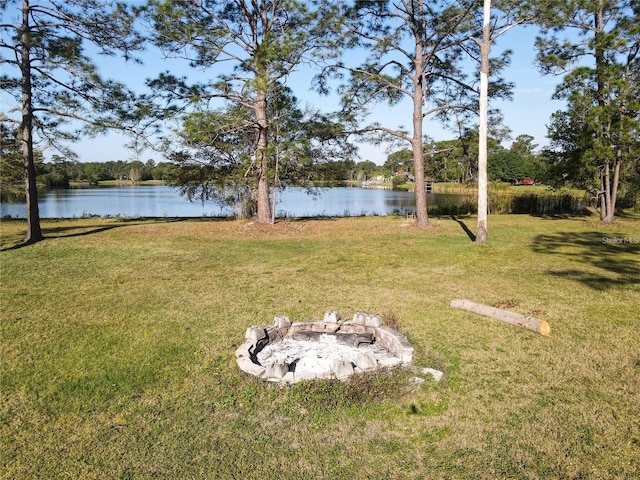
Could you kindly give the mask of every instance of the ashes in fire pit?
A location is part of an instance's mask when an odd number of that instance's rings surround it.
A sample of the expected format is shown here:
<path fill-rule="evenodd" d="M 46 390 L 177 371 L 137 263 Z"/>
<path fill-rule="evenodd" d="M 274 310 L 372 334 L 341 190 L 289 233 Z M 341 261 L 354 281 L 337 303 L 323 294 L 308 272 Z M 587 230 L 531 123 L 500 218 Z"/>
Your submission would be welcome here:
<path fill-rule="evenodd" d="M 323 321 L 292 323 L 287 316 L 275 316 L 272 326 L 254 326 L 247 329 L 244 342 L 236 351 L 237 363 L 242 370 L 255 376 L 269 381 L 291 383 L 304 379 L 333 378 L 343 379 L 355 373 L 375 370 L 384 367 L 394 367 L 410 363 L 412 359 L 413 349 L 403 334 L 382 325 L 381 316 L 359 312 L 355 314 L 352 320 L 342 321 L 337 312 L 326 312 Z"/>

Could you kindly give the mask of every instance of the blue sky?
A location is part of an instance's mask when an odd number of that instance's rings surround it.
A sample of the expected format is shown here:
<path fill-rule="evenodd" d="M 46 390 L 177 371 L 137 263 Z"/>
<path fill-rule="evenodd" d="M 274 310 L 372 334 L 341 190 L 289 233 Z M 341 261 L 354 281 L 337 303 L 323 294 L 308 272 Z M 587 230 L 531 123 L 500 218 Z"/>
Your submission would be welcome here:
<path fill-rule="evenodd" d="M 553 112 L 563 108 L 563 103 L 550 99 L 560 78 L 540 75 L 534 64 L 535 54 L 534 47 L 535 29 L 531 27 L 515 27 L 502 36 L 492 48 L 494 52 L 507 48 L 513 49 L 511 64 L 503 74 L 515 84 L 513 100 L 509 102 L 502 101 L 490 104 L 490 108 L 499 108 L 503 113 L 505 125 L 511 129 L 513 139 L 522 134 L 532 135 L 539 146 L 547 145 L 546 126 Z M 143 65 L 138 65 L 111 58 L 97 58 L 98 65 L 103 76 L 124 82 L 137 91 L 143 92 L 145 79 L 154 77 L 159 73 L 167 70 L 176 75 L 185 75 L 192 80 L 215 79 L 215 73 L 195 71 L 182 62 L 171 59 L 164 59 L 156 49 L 150 49 L 142 55 Z M 138 156 L 126 147 L 127 139 L 114 133 L 96 138 L 86 138 L 73 147 L 81 161 L 100 161 L 138 159 L 144 161 L 151 158 L 157 161 L 163 161 L 161 154 L 151 151 L 141 152 Z M 321 97 L 310 89 L 309 80 L 314 72 L 301 71 L 291 76 L 288 84 L 301 101 L 325 110 L 337 108 L 338 100 L 336 96 Z M 394 107 L 379 105 L 372 109 L 370 120 L 392 128 L 402 125 L 408 127 L 411 123 L 412 106 L 407 102 L 403 102 Z M 383 164 L 388 154 L 385 147 L 360 144 L 360 159 L 373 161 L 378 164 Z M 438 123 L 425 119 L 424 133 L 436 140 L 455 139 L 455 134 L 443 130 Z"/>
<path fill-rule="evenodd" d="M 504 73 L 515 85 L 512 101 L 503 101 L 492 103 L 490 108 L 499 108 L 504 116 L 504 122 L 512 131 L 513 140 L 521 134 L 532 135 L 539 146 L 547 145 L 546 127 L 552 113 L 563 108 L 563 102 L 552 100 L 552 95 L 560 78 L 552 76 L 541 76 L 534 65 L 535 54 L 534 47 L 535 29 L 531 27 L 516 27 L 499 38 L 493 49 L 497 51 L 507 48 L 513 49 L 511 64 Z M 160 71 L 168 70 L 177 75 L 185 75 L 192 79 L 205 79 L 213 73 L 195 71 L 175 60 L 165 60 L 153 49 L 145 54 L 144 65 L 126 65 L 110 59 L 100 64 L 103 74 L 123 81 L 135 88 L 143 88 L 145 78 L 152 77 Z M 75 147 L 81 161 L 103 161 L 135 158 L 134 154 L 125 148 L 126 140 L 114 134 L 85 140 Z M 328 110 L 338 106 L 337 96 L 322 97 L 310 90 L 309 79 L 312 72 L 302 71 L 291 76 L 289 84 L 300 101 Z M 372 109 L 371 120 L 393 128 L 400 125 L 411 126 L 411 105 L 405 102 L 393 107 L 379 105 Z M 384 163 L 388 154 L 384 146 L 360 144 L 360 156 L 362 160 L 371 160 L 378 164 Z M 426 119 L 424 133 L 437 140 L 454 138 L 454 134 L 444 130 L 437 122 Z M 150 158 L 161 161 L 162 157 L 157 153 L 149 151 L 142 153 L 139 159 L 145 161 Z"/>

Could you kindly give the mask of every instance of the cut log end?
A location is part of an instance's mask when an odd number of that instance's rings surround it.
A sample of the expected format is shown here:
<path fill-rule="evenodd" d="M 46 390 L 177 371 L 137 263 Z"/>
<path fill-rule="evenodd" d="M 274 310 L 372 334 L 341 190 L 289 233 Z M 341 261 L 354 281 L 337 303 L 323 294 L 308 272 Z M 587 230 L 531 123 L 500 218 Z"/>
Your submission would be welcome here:
<path fill-rule="evenodd" d="M 547 321 L 543 320 L 542 320 L 539 325 L 538 329 L 540 334 L 544 336 L 550 337 L 551 335 L 551 330 L 550 325 Z"/>

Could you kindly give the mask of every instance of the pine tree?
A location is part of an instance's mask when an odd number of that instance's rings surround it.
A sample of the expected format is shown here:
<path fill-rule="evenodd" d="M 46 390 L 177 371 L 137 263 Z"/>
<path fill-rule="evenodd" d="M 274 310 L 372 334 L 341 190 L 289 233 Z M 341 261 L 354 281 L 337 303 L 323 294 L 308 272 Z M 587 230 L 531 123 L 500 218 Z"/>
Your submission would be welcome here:
<path fill-rule="evenodd" d="M 237 164 L 250 160 L 243 173 L 245 179 L 253 178 L 237 184 L 238 189 L 247 189 L 256 207 L 257 222 L 272 223 L 269 190 L 269 183 L 275 164 L 274 150 L 268 145 L 273 138 L 272 97 L 281 92 L 287 77 L 303 63 L 320 61 L 326 55 L 332 55 L 336 34 L 335 23 L 340 21 L 339 10 L 332 2 L 284 0 L 175 1 L 156 0 L 151 2 L 148 13 L 153 25 L 155 43 L 169 56 L 187 57 L 194 68 L 214 72 L 216 79 L 197 85 L 186 86 L 185 80 L 166 75 L 151 83 L 160 96 L 196 114 L 206 115 L 211 110 L 210 102 L 222 101 L 223 107 L 214 109 L 219 120 L 224 116 L 228 124 L 238 128 L 233 134 L 236 138 L 225 145 L 226 155 L 210 158 L 204 169 L 200 169 L 201 180 L 191 177 L 191 186 L 199 181 L 202 187 L 222 181 L 222 177 L 210 178 L 205 170 L 214 175 L 223 175 L 222 168 L 228 159 Z M 194 173 L 193 166 L 186 162 L 180 162 L 185 165 Z M 241 130 L 244 140 L 240 142 L 237 135 Z"/>
<path fill-rule="evenodd" d="M 102 78 L 86 52 L 86 46 L 90 44 L 101 54 L 111 55 L 120 50 L 126 58 L 141 45 L 133 30 L 135 14 L 126 2 L 107 2 L 96 0 L 22 0 L 0 2 L 3 19 L 0 29 L 0 50 L 4 73 L 0 78 L 0 88 L 15 99 L 16 104 L 14 110 L 20 112 L 19 119 L 2 114 L 2 123 L 19 125 L 27 208 L 27 227 L 26 244 L 43 240 L 39 214 L 34 156 L 34 144 L 40 142 L 40 148 L 54 147 L 65 155 L 73 155 L 66 143 L 79 139 L 81 131 L 70 122 L 85 122 L 93 133 L 109 128 L 122 125 L 121 118 L 134 119 L 133 97 L 125 86 Z"/>
<path fill-rule="evenodd" d="M 540 17 L 544 34 L 537 40 L 539 64 L 544 72 L 556 74 L 565 73 L 563 81 L 556 90 L 554 98 L 567 100 L 567 110 L 554 113 L 549 130 L 552 148 L 547 152 L 555 182 L 572 184 L 589 190 L 598 199 L 601 221 L 613 222 L 619 189 L 627 174 L 633 174 L 633 165 L 638 163 L 640 120 L 640 5 L 629 0 L 566 0 L 562 2 L 540 2 Z"/>

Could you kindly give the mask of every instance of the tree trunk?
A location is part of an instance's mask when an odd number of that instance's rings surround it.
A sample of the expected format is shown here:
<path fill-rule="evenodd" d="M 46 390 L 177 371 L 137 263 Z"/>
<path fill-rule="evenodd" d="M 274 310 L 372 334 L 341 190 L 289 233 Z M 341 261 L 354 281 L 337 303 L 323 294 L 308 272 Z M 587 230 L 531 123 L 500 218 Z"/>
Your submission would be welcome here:
<path fill-rule="evenodd" d="M 512 312 L 472 302 L 468 300 L 455 299 L 450 302 L 451 307 L 468 311 L 484 316 L 525 328 L 545 336 L 550 336 L 550 325 L 546 321 Z"/>
<path fill-rule="evenodd" d="M 607 67 L 605 53 L 603 45 L 605 33 L 604 30 L 604 5 L 602 0 L 598 0 L 594 15 L 595 65 L 597 89 L 596 96 L 598 106 L 604 109 L 607 105 L 604 92 L 605 88 L 604 71 Z M 613 214 L 610 210 L 611 204 L 610 159 L 604 159 L 604 168 L 601 174 L 601 206 L 600 217 L 602 221 L 609 222 L 613 220 Z M 599 123 L 597 134 L 600 140 L 611 140 L 610 123 Z"/>
<path fill-rule="evenodd" d="M 412 140 L 412 149 L 414 161 L 415 183 L 416 211 L 416 222 L 418 226 L 430 226 L 427 207 L 426 196 L 426 191 L 424 173 L 424 156 L 421 138 L 421 136 Z"/>
<path fill-rule="evenodd" d="M 274 154 L 275 158 L 274 174 L 273 191 L 273 196 L 271 222 L 273 224 L 275 224 L 276 209 L 277 203 L 278 182 L 279 182 L 278 174 L 279 164 L 279 154 L 280 156 L 279 147 L 280 138 L 279 131 L 279 123 L 276 123 L 275 138 L 275 150 Z"/>
<path fill-rule="evenodd" d="M 611 196 L 609 210 L 609 217 L 607 218 L 607 222 L 613 222 L 615 213 L 617 198 L 618 188 L 619 184 L 620 168 L 622 161 L 622 153 L 619 148 L 616 154 L 616 162 L 614 168 L 614 173 L 612 186 L 611 191 Z"/>
<path fill-rule="evenodd" d="M 607 222 L 610 216 L 611 197 L 610 162 L 611 161 L 607 160 L 605 161 L 604 180 L 605 192 L 604 190 L 605 204 L 604 221 Z"/>
<path fill-rule="evenodd" d="M 412 152 L 414 165 L 415 181 L 416 213 L 416 221 L 417 225 L 423 227 L 430 226 L 427 207 L 425 182 L 424 173 L 424 154 L 422 142 L 423 130 L 423 92 L 424 86 L 423 67 L 422 38 L 416 36 L 415 41 L 415 70 L 413 100 L 413 123 Z"/>
<path fill-rule="evenodd" d="M 488 196 L 487 161 L 488 153 L 487 148 L 488 126 L 488 88 L 489 60 L 491 39 L 490 24 L 490 16 L 491 0 L 484 0 L 483 17 L 483 28 L 481 44 L 480 87 L 479 112 L 479 142 L 478 165 L 478 212 L 477 231 L 475 243 L 485 243 L 488 239 L 487 221 L 488 205 Z"/>
<path fill-rule="evenodd" d="M 34 243 L 44 239 L 40 223 L 33 145 L 33 117 L 31 71 L 30 50 L 30 38 L 29 15 L 30 9 L 28 0 L 22 0 L 22 10 L 23 20 L 21 30 L 21 60 L 22 102 L 21 145 L 24 167 L 25 188 L 27 212 L 27 231 L 25 243 Z"/>
<path fill-rule="evenodd" d="M 600 218 L 603 222 L 606 217 L 606 211 L 607 207 L 604 193 L 605 191 L 605 176 L 603 170 L 600 173 L 600 190 L 598 194 L 600 202 Z"/>
<path fill-rule="evenodd" d="M 257 167 L 257 221 L 260 223 L 271 223 L 271 216 L 268 177 L 267 133 L 268 126 L 266 92 L 260 91 L 254 105 L 256 117 L 256 138 L 255 159 Z"/>
<path fill-rule="evenodd" d="M 609 162 L 607 161 L 603 172 L 601 175 L 601 209 L 600 216 L 601 220 L 607 223 L 611 223 L 614 219 L 619 180 L 620 162 L 621 153 L 619 150 L 616 154 L 616 161 L 614 166 L 613 179 L 611 179 L 611 171 Z"/>

